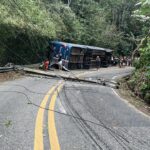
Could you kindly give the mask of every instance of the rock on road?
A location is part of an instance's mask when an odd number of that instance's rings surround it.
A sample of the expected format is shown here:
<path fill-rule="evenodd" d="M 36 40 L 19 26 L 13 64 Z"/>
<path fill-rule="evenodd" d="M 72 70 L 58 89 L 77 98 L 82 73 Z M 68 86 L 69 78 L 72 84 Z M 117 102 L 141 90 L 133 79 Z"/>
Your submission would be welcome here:
<path fill-rule="evenodd" d="M 49 137 L 53 136 L 54 132 L 49 133 L 48 128 L 48 111 L 44 109 L 44 114 L 42 130 L 43 142 L 43 149 L 46 150 L 52 149 L 53 150 L 126 150 L 149 150 L 150 146 L 150 119 L 131 107 L 126 103 L 109 87 L 97 85 L 93 85 L 75 82 L 65 81 L 61 91 L 58 93 L 55 105 L 55 119 L 54 124 L 56 128 L 56 135 L 58 139 L 59 148 L 51 145 L 51 141 L 49 141 Z M 35 125 L 39 108 L 29 103 L 28 99 L 37 105 L 40 105 L 45 95 L 54 84 L 58 83 L 60 79 L 47 79 L 35 77 L 23 77 L 13 81 L 4 82 L 0 84 L 0 149 L 5 150 L 35 150 L 34 139 L 35 141 Z M 110 79 L 125 75 L 131 72 L 132 68 L 117 69 L 119 68 L 109 68 L 105 69 L 101 69 L 92 73 L 83 75 L 87 78 L 97 78 L 102 77 L 108 79 Z M 46 105 L 47 109 L 49 104 L 52 101 L 50 95 L 49 101 Z M 54 146 L 56 141 L 54 140 Z"/>

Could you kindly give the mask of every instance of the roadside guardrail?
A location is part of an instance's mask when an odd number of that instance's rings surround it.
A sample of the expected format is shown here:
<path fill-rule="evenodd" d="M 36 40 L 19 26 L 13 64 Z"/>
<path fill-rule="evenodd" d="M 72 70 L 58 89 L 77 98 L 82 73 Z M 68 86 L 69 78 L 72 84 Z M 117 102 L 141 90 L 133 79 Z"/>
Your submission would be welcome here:
<path fill-rule="evenodd" d="M 9 72 L 10 71 L 14 71 L 15 69 L 15 67 L 13 66 L 11 67 L 0 67 L 0 73 Z"/>

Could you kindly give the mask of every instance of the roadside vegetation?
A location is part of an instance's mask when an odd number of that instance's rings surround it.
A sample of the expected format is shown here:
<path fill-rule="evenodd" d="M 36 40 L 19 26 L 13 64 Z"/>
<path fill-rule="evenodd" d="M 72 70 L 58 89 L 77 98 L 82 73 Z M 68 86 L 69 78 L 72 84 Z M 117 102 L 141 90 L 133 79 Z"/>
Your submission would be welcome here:
<path fill-rule="evenodd" d="M 135 94 L 137 96 L 143 99 L 146 103 L 150 104 L 150 27 L 148 33 L 144 36 L 137 48 L 134 50 L 133 55 L 136 55 L 137 52 L 140 57 L 138 59 L 133 59 L 133 65 L 135 66 L 135 70 L 133 74 L 129 80 L 127 82 L 128 86 Z M 146 1 L 142 1 L 141 6 L 136 12 L 136 13 L 141 19 L 145 19 L 150 17 L 150 1 L 148 0 L 144 0 Z M 132 57 L 134 58 L 134 56 Z"/>
<path fill-rule="evenodd" d="M 134 63 L 135 69 L 136 69 L 131 77 L 127 82 L 129 88 L 134 92 L 136 96 L 138 96 L 143 99 L 146 100 L 144 101 L 150 104 L 150 38 L 147 38 L 145 45 L 144 44 L 143 48 L 140 48 L 140 59 L 134 61 Z"/>

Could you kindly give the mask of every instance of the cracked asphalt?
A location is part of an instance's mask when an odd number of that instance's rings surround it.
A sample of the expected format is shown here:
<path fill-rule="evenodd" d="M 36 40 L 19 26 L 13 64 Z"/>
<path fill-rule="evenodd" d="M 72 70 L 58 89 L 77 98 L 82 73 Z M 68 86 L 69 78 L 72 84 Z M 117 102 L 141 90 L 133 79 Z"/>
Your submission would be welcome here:
<path fill-rule="evenodd" d="M 55 105 L 55 124 L 58 138 L 61 150 L 150 150 L 150 118 L 143 115 L 138 111 L 131 107 L 113 92 L 112 88 L 98 85 L 84 84 L 86 83 L 65 81 L 64 85 L 61 91 L 58 95 Z M 52 78 L 48 79 L 37 77 L 31 77 L 25 76 L 25 77 L 11 81 L 0 83 L 0 150 L 34 150 L 34 142 L 35 122 L 39 108 L 30 104 L 29 100 L 38 105 L 40 105 L 43 98 L 50 88 L 60 80 Z M 134 69 L 130 68 L 107 68 L 88 74 L 84 74 L 84 78 L 90 78 L 94 79 L 101 78 L 110 79 L 123 76 L 130 73 Z M 48 112 L 46 109 L 44 112 L 43 128 L 44 148 L 46 150 L 52 149 L 49 142 L 48 125 Z M 52 102 L 50 98 L 48 102 Z"/>

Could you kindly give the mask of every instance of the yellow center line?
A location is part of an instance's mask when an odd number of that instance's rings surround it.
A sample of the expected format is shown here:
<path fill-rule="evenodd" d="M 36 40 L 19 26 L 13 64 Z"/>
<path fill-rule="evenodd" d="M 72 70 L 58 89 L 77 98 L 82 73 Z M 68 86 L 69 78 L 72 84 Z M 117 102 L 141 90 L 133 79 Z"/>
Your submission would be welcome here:
<path fill-rule="evenodd" d="M 48 100 L 53 91 L 55 90 L 56 86 L 57 85 L 53 86 L 52 87 L 48 92 L 42 101 L 40 105 L 40 107 L 43 107 L 41 108 L 39 108 L 36 120 L 35 129 L 34 145 L 34 150 L 42 150 L 44 149 L 43 138 L 43 123 L 44 113 L 44 109 L 41 109 L 44 108 L 45 108 Z"/>
<path fill-rule="evenodd" d="M 53 86 L 46 95 L 42 101 L 40 105 L 41 108 L 39 108 L 36 120 L 35 129 L 34 146 L 34 150 L 44 150 L 43 135 L 43 123 L 44 113 L 44 109 L 41 109 L 44 108 L 45 108 L 49 98 L 52 93 L 54 92 L 54 94 L 52 96 L 49 107 L 50 110 L 54 110 L 56 99 L 58 95 L 58 93 L 61 89 L 62 88 L 64 83 L 61 83 L 56 90 L 57 85 Z M 55 120 L 54 111 L 49 111 L 48 114 L 48 128 L 49 138 L 51 149 L 52 150 L 60 150 L 60 147 L 58 138 L 55 124 Z M 83 75 L 82 74 L 82 73 L 78 75 L 78 77 Z M 83 74 L 84 76 L 84 73 Z M 54 91 L 55 89 L 55 92 Z"/>
<path fill-rule="evenodd" d="M 50 146 L 51 150 L 60 150 L 60 147 L 58 138 L 55 124 L 55 118 L 54 113 L 53 111 L 49 111 L 48 114 L 48 130 L 49 134 Z M 49 107 L 50 110 L 54 110 L 55 104 L 58 94 L 58 93 L 61 89 L 63 87 L 63 83 L 61 83 L 58 88 L 54 93 L 51 99 L 51 101 Z"/>
<path fill-rule="evenodd" d="M 53 150 L 60 150 L 60 146 L 57 134 L 57 132 L 55 124 L 55 115 L 54 111 L 49 111 L 48 114 L 48 130 L 50 145 L 50 149 Z M 50 110 L 54 110 L 55 106 L 55 104 L 58 94 L 62 88 L 64 84 L 64 82 L 60 84 L 57 89 L 53 94 L 50 102 L 49 107 Z M 86 73 L 80 73 L 82 74 L 78 74 L 78 77 L 82 76 Z"/>

